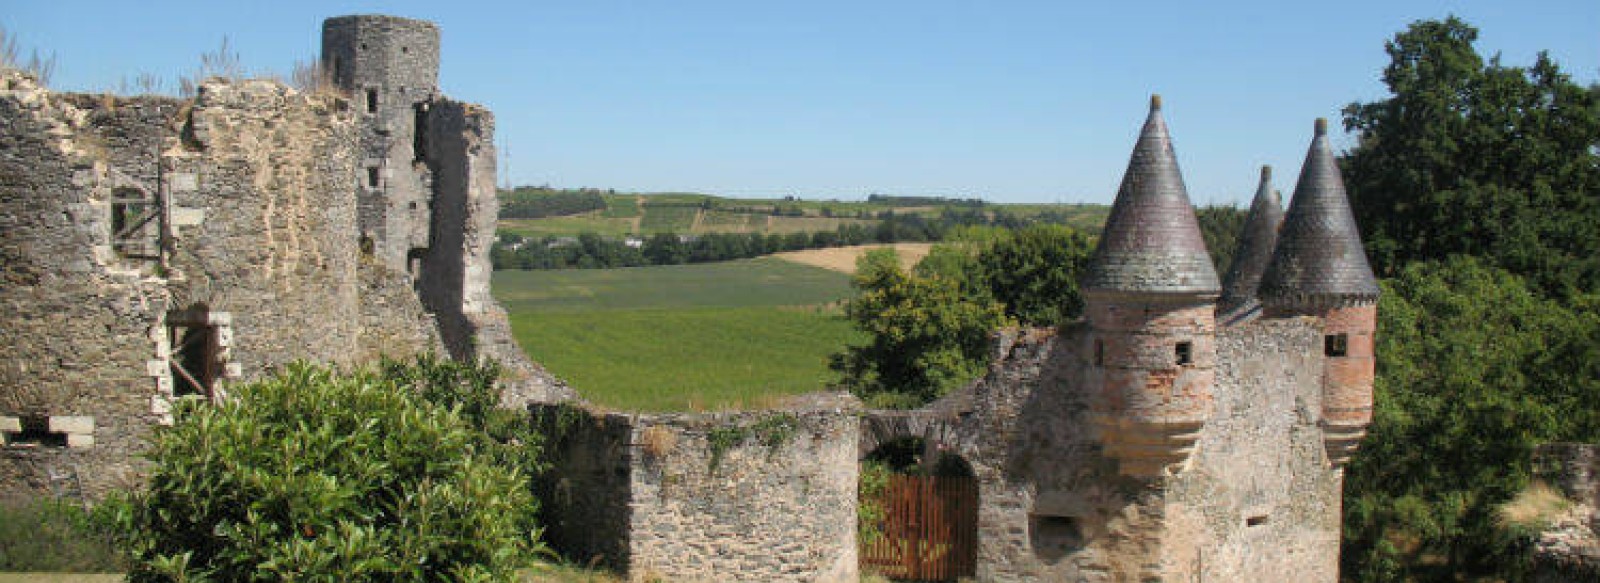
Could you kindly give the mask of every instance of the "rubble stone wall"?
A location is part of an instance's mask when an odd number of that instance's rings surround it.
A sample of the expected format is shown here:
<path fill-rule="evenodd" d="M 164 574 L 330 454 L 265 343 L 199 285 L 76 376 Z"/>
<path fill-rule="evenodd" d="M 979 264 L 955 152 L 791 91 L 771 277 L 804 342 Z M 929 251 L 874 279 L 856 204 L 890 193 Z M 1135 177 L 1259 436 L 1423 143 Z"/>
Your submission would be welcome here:
<path fill-rule="evenodd" d="M 550 439 L 556 470 L 551 474 L 557 491 L 546 497 L 546 527 L 552 546 L 577 562 L 598 559 L 636 580 L 703 581 L 856 581 L 858 572 L 856 540 L 859 419 L 850 411 L 799 410 L 735 413 L 635 415 L 590 415 Z M 569 407 L 536 407 L 536 418 L 550 419 L 574 409 Z M 618 533 L 617 516 L 626 521 Z"/>

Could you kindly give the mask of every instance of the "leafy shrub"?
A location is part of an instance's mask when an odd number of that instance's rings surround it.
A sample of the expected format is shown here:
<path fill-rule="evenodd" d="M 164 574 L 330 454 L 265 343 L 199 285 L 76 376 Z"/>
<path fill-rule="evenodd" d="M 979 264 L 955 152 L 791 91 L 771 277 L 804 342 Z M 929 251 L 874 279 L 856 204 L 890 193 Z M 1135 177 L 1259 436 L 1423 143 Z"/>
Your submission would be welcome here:
<path fill-rule="evenodd" d="M 363 371 L 341 376 L 324 367 L 295 363 L 276 377 L 233 389 L 231 399 L 217 406 L 185 401 L 177 410 L 177 424 L 156 434 L 150 456 L 154 464 L 147 488 L 129 497 L 120 518 L 132 556 L 131 581 L 256 581 L 300 579 L 374 581 L 508 580 L 536 547 L 527 517 L 535 505 L 518 456 L 486 429 L 502 431 L 482 392 L 492 384 L 493 372 L 423 358 L 412 368 L 387 362 L 383 372 Z"/>

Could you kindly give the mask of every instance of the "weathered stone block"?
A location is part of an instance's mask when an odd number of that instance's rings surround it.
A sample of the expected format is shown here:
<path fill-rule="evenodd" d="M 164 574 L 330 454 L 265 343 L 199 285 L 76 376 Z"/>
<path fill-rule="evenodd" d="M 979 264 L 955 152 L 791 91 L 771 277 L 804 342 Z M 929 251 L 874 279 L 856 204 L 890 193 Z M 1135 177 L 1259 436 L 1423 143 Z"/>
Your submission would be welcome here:
<path fill-rule="evenodd" d="M 48 423 L 49 431 L 55 433 L 64 433 L 70 435 L 76 434 L 83 435 L 92 435 L 95 427 L 94 416 L 50 416 Z"/>

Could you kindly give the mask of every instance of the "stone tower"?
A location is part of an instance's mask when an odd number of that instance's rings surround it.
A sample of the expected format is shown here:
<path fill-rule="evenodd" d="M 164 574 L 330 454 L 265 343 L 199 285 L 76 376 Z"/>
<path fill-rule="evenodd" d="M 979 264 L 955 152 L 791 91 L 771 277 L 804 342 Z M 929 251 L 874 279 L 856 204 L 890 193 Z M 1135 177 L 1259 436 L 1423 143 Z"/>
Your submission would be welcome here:
<path fill-rule="evenodd" d="M 1094 373 L 1101 394 L 1094 402 L 1094 417 L 1108 456 L 1117 459 L 1121 474 L 1157 478 L 1169 466 L 1186 460 L 1212 410 L 1216 328 L 1214 310 L 1220 288 L 1181 175 L 1161 109 L 1160 96 L 1152 96 L 1150 111 L 1134 150 L 1102 236 L 1082 284 L 1087 316 L 1094 336 Z"/>
<path fill-rule="evenodd" d="M 1223 284 L 1223 293 L 1218 308 L 1219 317 L 1226 326 L 1259 315 L 1260 306 L 1257 294 L 1261 278 L 1273 255 L 1284 214 L 1278 192 L 1272 187 L 1272 167 L 1263 165 L 1259 185 L 1247 217 L 1238 248 Z"/>
<path fill-rule="evenodd" d="M 359 186 L 359 226 L 362 249 L 396 270 L 420 277 L 422 255 L 430 245 L 431 174 L 426 163 L 428 108 L 438 95 L 440 31 L 432 22 L 381 15 L 353 15 L 326 19 L 323 26 L 322 61 L 328 81 L 348 95 L 362 128 L 361 139 L 364 152 Z"/>
<path fill-rule="evenodd" d="M 1337 165 L 1328 146 L 1326 119 L 1319 119 L 1271 262 L 1262 278 L 1260 294 L 1267 317 L 1318 316 L 1324 321 L 1324 365 L 1321 423 L 1328 459 L 1336 467 L 1343 465 L 1357 447 L 1372 417 L 1376 312 L 1380 289 L 1367 261 Z"/>

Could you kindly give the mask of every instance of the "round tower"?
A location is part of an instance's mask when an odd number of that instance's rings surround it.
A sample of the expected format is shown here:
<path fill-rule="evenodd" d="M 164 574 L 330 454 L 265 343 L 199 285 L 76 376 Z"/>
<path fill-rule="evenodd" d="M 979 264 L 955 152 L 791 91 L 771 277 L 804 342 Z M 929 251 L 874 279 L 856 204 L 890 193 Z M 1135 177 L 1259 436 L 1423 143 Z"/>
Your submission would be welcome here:
<path fill-rule="evenodd" d="M 335 86 L 352 94 L 362 111 L 378 113 L 425 100 L 436 92 L 440 49 L 439 28 L 431 22 L 384 15 L 351 15 L 326 19 L 323 24 L 322 62 L 329 80 Z"/>
<path fill-rule="evenodd" d="M 1120 473 L 1145 478 L 1161 476 L 1170 466 L 1186 461 L 1212 411 L 1215 356 L 1215 302 L 1221 290 L 1181 175 L 1161 109 L 1161 97 L 1153 95 L 1149 114 L 1134 150 L 1103 233 L 1082 282 L 1086 313 L 1092 330 L 1093 362 L 1091 380 L 1100 391 L 1091 408 L 1107 456 L 1118 460 Z"/>
<path fill-rule="evenodd" d="M 439 28 L 430 22 L 383 15 L 354 15 L 326 19 L 323 26 L 322 63 L 328 82 L 348 95 L 362 128 L 361 137 L 364 154 L 359 172 L 358 221 L 362 250 L 396 271 L 421 276 L 415 259 L 430 245 L 430 171 L 427 165 L 429 107 L 437 94 L 440 42 Z"/>
<path fill-rule="evenodd" d="M 1321 412 L 1325 446 L 1330 463 L 1336 467 L 1344 465 L 1358 446 L 1372 417 L 1376 315 L 1380 289 L 1367 261 L 1337 165 L 1328 144 L 1326 119 L 1317 119 L 1313 139 L 1282 227 L 1276 250 L 1262 278 L 1259 292 L 1267 318 L 1310 316 L 1322 318 L 1324 329 L 1324 368 Z"/>

